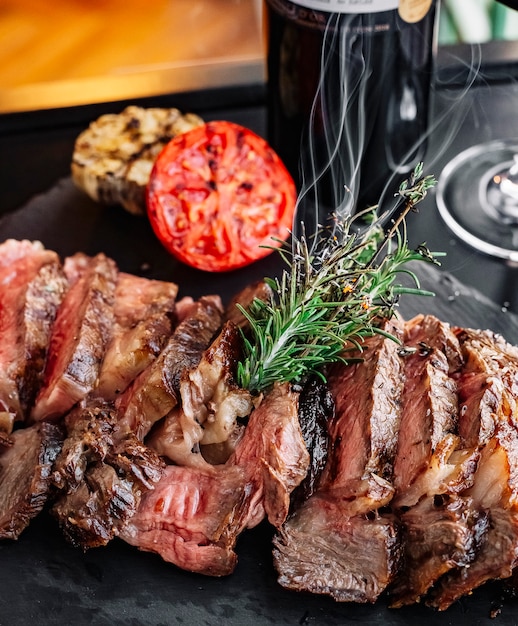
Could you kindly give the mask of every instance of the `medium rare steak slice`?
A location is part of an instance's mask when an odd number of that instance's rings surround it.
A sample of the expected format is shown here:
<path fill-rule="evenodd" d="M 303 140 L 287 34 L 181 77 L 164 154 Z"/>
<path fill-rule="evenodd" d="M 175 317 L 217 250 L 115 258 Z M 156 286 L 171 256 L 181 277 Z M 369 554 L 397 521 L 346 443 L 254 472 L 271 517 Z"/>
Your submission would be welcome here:
<path fill-rule="evenodd" d="M 455 495 L 471 485 L 478 458 L 477 450 L 460 450 L 461 443 L 457 434 L 458 411 L 457 388 L 453 376 L 462 366 L 461 348 L 456 336 L 450 327 L 433 316 L 418 316 L 404 324 L 405 383 L 402 398 L 402 413 L 397 452 L 394 468 L 396 493 L 391 505 L 392 510 L 399 515 L 402 525 L 403 560 L 402 565 L 391 590 L 393 607 L 417 602 L 444 573 L 462 563 L 467 565 L 473 558 L 483 524 L 479 522 L 484 516 L 474 508 L 472 502 Z"/>
<path fill-rule="evenodd" d="M 36 277 L 29 283 L 26 295 L 26 304 L 24 313 L 25 331 L 25 347 L 26 365 L 25 376 L 20 390 L 20 399 L 24 414 L 28 416 L 43 382 L 46 358 L 56 316 L 62 301 L 68 288 L 68 284 L 60 263 L 57 259 L 43 266 Z"/>
<path fill-rule="evenodd" d="M 141 549 L 158 553 L 165 559 L 184 569 L 215 576 L 227 575 L 233 571 L 237 559 L 234 549 L 239 533 L 258 524 L 266 513 L 271 523 L 278 526 L 284 521 L 288 510 L 290 493 L 302 480 L 307 470 L 309 459 L 305 449 L 297 418 L 298 394 L 287 385 L 278 385 L 264 397 L 260 405 L 252 413 L 247 427 L 233 455 L 226 464 L 201 468 L 168 466 L 155 490 L 146 493 L 137 512 L 128 522 L 121 533 L 123 540 Z"/>
<path fill-rule="evenodd" d="M 405 323 L 404 338 L 404 368 L 405 380 L 402 397 L 403 406 L 394 469 L 394 485 L 396 489 L 394 506 L 410 506 L 417 503 L 422 496 L 430 492 L 430 486 L 426 471 L 434 467 L 433 457 L 439 454 L 444 461 L 446 448 L 452 451 L 458 442 L 455 434 L 457 429 L 458 413 L 457 386 L 450 373 L 458 371 L 462 363 L 461 349 L 457 339 L 450 327 L 433 316 L 419 316 Z"/>
<path fill-rule="evenodd" d="M 467 364 L 459 380 L 461 407 L 459 417 L 459 432 L 464 434 L 466 444 L 479 447 L 480 455 L 472 486 L 463 493 L 463 497 L 471 498 L 476 508 L 488 516 L 488 529 L 481 541 L 473 561 L 466 567 L 460 567 L 453 570 L 439 581 L 429 602 L 433 606 L 443 610 L 460 598 L 490 579 L 509 578 L 518 561 L 518 480 L 518 429 L 516 419 L 518 412 L 518 359 L 514 348 L 492 333 L 464 329 L 457 331 Z"/>
<path fill-rule="evenodd" d="M 8 240 L 0 245 L 0 280 L 2 287 L 0 294 L 0 335 L 2 339 L 0 346 L 0 429 L 10 433 L 15 421 L 23 421 L 41 382 L 41 374 L 49 340 L 49 333 L 66 287 L 66 281 L 61 273 L 59 259 L 56 253 L 47 250 L 38 242 Z"/>
<path fill-rule="evenodd" d="M 330 389 L 335 401 L 335 416 L 329 426 L 330 447 L 327 462 L 316 491 L 304 504 L 291 515 L 274 540 L 274 561 L 281 585 L 291 589 L 330 595 L 339 601 L 374 602 L 392 580 L 398 564 L 400 548 L 397 525 L 391 516 L 381 514 L 380 509 L 390 502 L 393 494 L 392 474 L 400 417 L 400 398 L 403 383 L 401 359 L 398 354 L 399 346 L 393 339 L 377 334 L 365 341 L 363 350 L 360 362 L 334 367 L 329 377 Z M 396 335 L 401 331 L 398 323 L 387 322 L 383 329 Z"/>
<path fill-rule="evenodd" d="M 359 362 L 348 365 L 338 364 L 333 367 L 328 378 L 329 387 L 335 403 L 335 419 L 329 423 L 329 435 L 331 447 L 321 481 L 326 490 L 338 490 L 342 501 L 347 501 L 347 511 L 350 515 L 372 511 L 388 503 L 393 495 L 393 465 L 396 451 L 401 413 L 401 395 L 403 387 L 403 371 L 397 342 L 379 333 L 365 340 L 361 353 L 353 353 L 347 356 L 359 358 Z M 399 321 L 385 322 L 383 330 L 397 337 L 402 331 Z"/>
<path fill-rule="evenodd" d="M 267 394 L 260 404 L 252 413 L 244 435 L 229 462 L 245 468 L 247 479 L 253 486 L 251 498 L 264 509 L 269 522 L 279 529 L 286 519 L 290 505 L 290 495 L 305 477 L 309 468 L 309 455 L 306 449 L 298 418 L 299 393 L 288 384 L 276 384 Z M 250 515 L 247 524 L 249 528 L 259 523 L 261 516 L 258 510 L 256 515 Z"/>
<path fill-rule="evenodd" d="M 178 288 L 176 284 L 142 278 L 121 272 L 118 277 L 114 306 L 114 325 L 111 339 L 105 354 L 99 377 L 99 382 L 94 392 L 96 396 L 108 401 L 115 400 L 143 370 L 153 362 L 165 345 L 172 331 L 175 320 L 175 304 Z"/>
<path fill-rule="evenodd" d="M 41 423 L 17 430 L 11 434 L 11 445 L 3 449 L 0 458 L 0 539 L 17 539 L 33 518 L 42 510 L 48 499 L 51 488 L 51 478 L 53 463 L 59 453 L 62 443 L 62 432 L 57 426 L 47 423 Z"/>
<path fill-rule="evenodd" d="M 246 483 L 242 468 L 221 466 L 205 469 L 171 465 L 166 467 L 162 478 L 154 490 L 146 493 L 137 512 L 122 529 L 121 538 L 142 550 L 158 553 L 164 560 L 172 563 L 185 570 L 213 576 L 223 576 L 232 573 L 237 562 L 237 556 L 234 550 L 236 537 L 243 526 L 242 518 L 250 505 L 245 489 Z"/>
<path fill-rule="evenodd" d="M 175 329 L 161 353 L 135 380 L 117 402 L 117 408 L 119 415 L 119 426 L 121 433 L 130 432 L 135 434 L 142 441 L 155 423 L 167 415 L 177 406 L 180 396 L 180 382 L 183 372 L 197 366 L 203 354 L 221 325 L 223 310 L 220 298 L 216 296 L 206 296 L 191 305 L 183 314 L 184 318 Z"/>
<path fill-rule="evenodd" d="M 49 420 L 57 420 L 93 390 L 98 379 L 100 368 L 111 334 L 113 323 L 113 304 L 117 275 L 117 269 L 114 262 L 102 254 L 92 258 L 79 254 L 65 261 L 65 269 L 71 285 L 58 312 L 53 329 L 45 371 L 44 386 L 39 393 L 31 414 L 32 421 Z"/>
<path fill-rule="evenodd" d="M 145 492 L 153 488 L 162 475 L 164 464 L 158 455 L 130 434 L 120 440 L 116 435 L 117 418 L 114 410 L 104 407 L 93 406 L 84 408 L 77 407 L 66 416 L 67 435 L 61 453 L 55 462 L 53 482 L 60 492 L 53 506 L 52 511 L 66 537 L 71 543 L 84 549 L 104 545 L 117 535 L 122 524 L 135 513 Z"/>

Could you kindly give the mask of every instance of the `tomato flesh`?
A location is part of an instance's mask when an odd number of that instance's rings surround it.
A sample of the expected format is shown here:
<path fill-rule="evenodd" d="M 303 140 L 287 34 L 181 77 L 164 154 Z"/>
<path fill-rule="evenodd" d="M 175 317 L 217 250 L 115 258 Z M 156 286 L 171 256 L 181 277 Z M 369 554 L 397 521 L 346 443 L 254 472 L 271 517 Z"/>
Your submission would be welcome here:
<path fill-rule="evenodd" d="M 205 271 L 227 271 L 242 267 L 267 255 L 272 250 L 260 246 L 280 246 L 273 238 L 286 240 L 292 225 L 296 199 L 295 184 L 280 159 L 266 141 L 245 127 L 226 121 L 211 122 L 175 137 L 165 146 L 154 164 L 147 190 L 147 211 L 153 230 L 166 249 L 184 263 Z"/>

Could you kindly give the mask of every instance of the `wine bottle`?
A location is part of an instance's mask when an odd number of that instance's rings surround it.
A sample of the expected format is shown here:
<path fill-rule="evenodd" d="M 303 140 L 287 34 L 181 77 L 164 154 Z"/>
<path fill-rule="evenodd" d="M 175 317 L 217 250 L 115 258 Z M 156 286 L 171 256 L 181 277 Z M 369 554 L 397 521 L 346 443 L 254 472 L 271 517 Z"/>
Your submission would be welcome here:
<path fill-rule="evenodd" d="M 299 209 L 315 212 L 315 206 L 322 212 L 355 211 L 378 204 L 382 197 L 391 197 L 395 188 L 424 156 L 429 118 L 429 102 L 433 68 L 435 4 L 430 0 L 266 0 L 267 65 L 268 69 L 268 139 L 293 175 L 300 189 Z"/>

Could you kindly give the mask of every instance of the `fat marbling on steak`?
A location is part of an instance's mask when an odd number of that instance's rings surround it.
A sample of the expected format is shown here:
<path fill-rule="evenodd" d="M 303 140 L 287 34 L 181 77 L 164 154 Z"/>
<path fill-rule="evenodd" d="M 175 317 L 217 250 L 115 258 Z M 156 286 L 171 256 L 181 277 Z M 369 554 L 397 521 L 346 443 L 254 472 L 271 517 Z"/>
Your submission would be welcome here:
<path fill-rule="evenodd" d="M 183 467 L 169 464 L 155 489 L 146 493 L 136 514 L 127 522 L 120 535 L 127 542 L 142 549 L 160 554 L 164 560 L 171 562 L 186 570 L 217 576 L 227 575 L 234 570 L 237 559 L 234 549 L 239 533 L 258 524 L 266 515 L 271 523 L 278 527 L 288 515 L 290 494 L 305 476 L 309 462 L 297 417 L 298 395 L 288 384 L 275 386 L 252 413 L 248 425 L 233 454 L 225 464 L 200 467 Z"/>
<path fill-rule="evenodd" d="M 466 447 L 475 447 L 481 452 L 472 485 L 462 495 L 471 499 L 474 507 L 488 516 L 488 528 L 482 537 L 474 558 L 467 567 L 462 565 L 441 578 L 433 590 L 429 604 L 442 610 L 446 609 L 456 600 L 469 593 L 487 581 L 494 579 L 511 578 L 518 561 L 518 351 L 501 337 L 490 332 L 468 329 L 458 329 L 457 333 L 467 363 L 459 378 L 459 396 L 461 404 L 459 415 L 459 431 Z"/>
<path fill-rule="evenodd" d="M 391 590 L 392 607 L 415 603 L 421 599 L 443 574 L 460 565 L 469 565 L 475 556 L 477 546 L 487 528 L 487 516 L 475 507 L 469 498 L 458 495 L 472 484 L 478 458 L 477 450 L 465 450 L 458 434 L 458 397 L 455 377 L 462 368 L 463 359 L 459 342 L 451 327 L 433 316 L 420 315 L 405 323 L 404 341 L 405 381 L 402 397 L 402 413 L 394 471 L 394 483 L 396 490 L 391 506 L 401 519 L 403 554 L 401 566 Z"/>
<path fill-rule="evenodd" d="M 248 391 L 239 387 L 235 382 L 235 372 L 241 352 L 240 334 L 234 323 L 228 321 L 214 340 L 204 352 L 198 364 L 194 367 L 185 370 L 181 377 L 179 387 L 180 402 L 155 427 L 145 442 L 162 455 L 178 465 L 205 466 L 208 452 L 212 463 L 223 463 L 228 459 L 243 428 L 240 418 L 246 418 L 252 410 L 252 397 Z"/>
<path fill-rule="evenodd" d="M 110 341 L 103 359 L 99 376 L 99 381 L 94 391 L 94 395 L 108 401 L 112 401 L 122 394 L 138 375 L 148 367 L 161 352 L 172 332 L 176 321 L 175 305 L 178 288 L 174 283 L 143 278 L 120 272 L 118 276 L 113 307 L 114 319 Z"/>

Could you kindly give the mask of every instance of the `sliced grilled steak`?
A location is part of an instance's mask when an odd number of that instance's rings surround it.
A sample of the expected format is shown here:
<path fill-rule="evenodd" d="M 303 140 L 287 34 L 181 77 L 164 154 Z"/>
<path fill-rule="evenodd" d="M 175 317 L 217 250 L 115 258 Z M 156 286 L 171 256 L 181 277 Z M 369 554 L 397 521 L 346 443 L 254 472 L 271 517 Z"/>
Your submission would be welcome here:
<path fill-rule="evenodd" d="M 396 452 L 401 415 L 401 395 L 403 387 L 403 376 L 402 363 L 398 353 L 399 345 L 392 339 L 377 334 L 366 339 L 361 353 L 350 355 L 362 359 L 357 363 L 349 365 L 338 364 L 331 370 L 328 381 L 335 404 L 335 419 L 328 424 L 331 448 L 322 479 L 326 489 L 339 489 L 342 500 L 348 499 L 347 510 L 350 515 L 376 510 L 390 501 L 393 495 L 393 465 Z M 385 322 L 384 330 L 401 337 L 402 328 L 398 322 Z"/>
<path fill-rule="evenodd" d="M 57 420 L 92 391 L 98 379 L 101 364 L 110 338 L 113 325 L 113 304 L 117 275 L 116 264 L 101 253 L 92 259 L 81 254 L 66 260 L 65 269 L 71 285 L 58 312 L 53 329 L 45 371 L 44 386 L 39 393 L 31 414 L 32 421 L 49 420 Z"/>
<path fill-rule="evenodd" d="M 452 435 L 456 434 L 458 414 L 457 387 L 449 372 L 459 371 L 462 361 L 460 346 L 455 335 L 448 325 L 432 316 L 419 316 L 405 324 L 404 351 L 408 354 L 405 358 L 405 382 L 402 396 L 403 408 L 400 427 L 397 453 L 394 465 L 394 484 L 397 492 L 394 503 L 399 506 L 410 506 L 418 502 L 421 497 L 427 493 L 428 485 L 424 475 L 437 451 L 441 455 L 446 444 L 447 448 L 452 448 Z"/>
<path fill-rule="evenodd" d="M 52 509 L 52 513 L 58 520 L 63 533 L 71 543 L 84 549 L 104 545 L 117 535 L 122 524 L 134 514 L 140 503 L 142 494 L 154 487 L 161 477 L 164 465 L 162 460 L 150 449 L 129 433 L 123 440 L 115 436 L 117 417 L 112 409 L 101 407 L 74 408 L 66 417 L 67 435 L 62 451 L 56 461 L 53 474 L 53 482 L 61 492 Z"/>
<path fill-rule="evenodd" d="M 462 496 L 472 498 L 475 508 L 489 516 L 489 525 L 473 561 L 466 567 L 457 568 L 442 578 L 437 585 L 429 604 L 443 610 L 456 600 L 469 593 L 488 580 L 510 577 L 518 561 L 518 483 L 516 479 L 518 468 L 518 429 L 515 417 L 518 413 L 518 360 L 516 356 L 516 349 L 491 333 L 465 329 L 458 332 L 459 338 L 467 363 L 459 382 L 461 406 L 459 418 L 459 430 L 466 439 L 466 443 L 480 449 L 480 458 L 472 485 Z"/>
<path fill-rule="evenodd" d="M 115 400 L 144 369 L 152 363 L 161 351 L 171 334 L 175 317 L 175 303 L 178 287 L 173 283 L 149 280 L 120 272 L 115 293 L 114 312 L 114 326 L 111 339 L 104 358 L 95 395 L 108 401 Z"/>
<path fill-rule="evenodd" d="M 273 387 L 260 404 L 252 413 L 243 437 L 238 444 L 234 457 L 229 460 L 246 470 L 248 480 L 254 487 L 252 497 L 257 502 L 261 501 L 268 520 L 275 528 L 280 528 L 288 514 L 290 503 L 290 495 L 306 476 L 310 460 L 304 442 L 298 418 L 299 393 L 287 384 L 278 384 Z M 251 527 L 260 521 L 259 512 L 255 521 L 248 520 L 247 526 Z"/>
<path fill-rule="evenodd" d="M 39 384 L 49 338 L 49 331 L 54 319 L 57 307 L 62 299 L 66 283 L 59 270 L 59 260 L 56 253 L 46 250 L 37 242 L 8 240 L 0 245 L 0 281 L 2 285 L 0 296 L 0 334 L 2 338 L 0 345 L 0 429 L 10 433 L 15 421 L 24 421 L 29 406 L 32 402 Z"/>
<path fill-rule="evenodd" d="M 401 515 L 403 553 L 402 564 L 391 590 L 391 608 L 397 608 L 417 602 L 423 598 L 437 581 L 445 574 L 458 567 L 471 567 L 474 560 L 489 528 L 489 518 L 488 513 L 475 506 L 471 498 L 453 495 L 427 496 Z"/>
<path fill-rule="evenodd" d="M 68 283 L 57 256 L 53 261 L 43 266 L 36 277 L 27 285 L 26 302 L 24 314 L 25 330 L 25 348 L 26 366 L 23 384 L 19 390 L 21 403 L 24 414 L 28 416 L 43 382 L 46 358 L 56 316 L 62 301 L 68 288 Z"/>
<path fill-rule="evenodd" d="M 183 373 L 180 384 L 181 406 L 170 412 L 147 439 L 146 443 L 175 463 L 182 465 L 198 465 L 206 463 L 201 451 L 205 445 L 214 446 L 225 443 L 234 438 L 239 418 L 246 418 L 252 410 L 252 399 L 250 393 L 235 384 L 235 369 L 241 350 L 240 336 L 237 327 L 231 322 L 227 322 L 218 336 L 206 350 L 197 366 Z M 223 464 L 233 451 L 228 445 L 220 448 L 227 456 L 217 460 Z"/>
<path fill-rule="evenodd" d="M 284 384 L 274 388 L 251 414 L 248 426 L 233 455 L 226 464 L 213 467 L 207 466 L 201 468 L 168 466 L 155 490 L 146 493 L 137 512 L 124 527 L 121 536 L 127 542 L 142 549 L 159 553 L 165 559 L 184 569 L 215 576 L 232 573 L 237 560 L 234 548 L 239 533 L 245 528 L 257 525 L 264 517 L 265 511 L 272 523 L 279 525 L 284 521 L 288 509 L 290 492 L 303 480 L 309 462 L 297 420 L 298 394 Z"/>
<path fill-rule="evenodd" d="M 467 564 L 473 559 L 485 517 L 473 507 L 471 500 L 459 498 L 456 494 L 471 485 L 478 458 L 478 452 L 461 450 L 461 443 L 457 434 L 458 411 L 457 388 L 453 376 L 462 366 L 462 355 L 458 340 L 450 327 L 433 316 L 418 316 L 405 324 L 404 346 L 405 360 L 405 383 L 402 398 L 403 406 L 397 453 L 394 467 L 396 494 L 390 506 L 400 515 L 404 553 L 402 565 L 392 589 L 392 606 L 400 606 L 417 602 L 444 573 L 460 564 Z"/>
<path fill-rule="evenodd" d="M 117 405 L 120 431 L 134 433 L 141 441 L 147 435 L 153 424 L 167 415 L 177 406 L 180 395 L 180 382 L 183 372 L 197 366 L 204 352 L 221 325 L 223 310 L 220 298 L 216 296 L 204 296 L 191 307 L 185 317 L 177 326 L 166 345 L 156 360 L 137 377 L 133 383 L 119 399 Z"/>
<path fill-rule="evenodd" d="M 330 389 L 335 401 L 335 417 L 329 425 L 330 446 L 328 459 L 316 492 L 287 521 L 274 541 L 274 562 L 279 575 L 279 583 L 287 588 L 329 595 L 340 601 L 374 602 L 391 581 L 398 564 L 400 548 L 397 526 L 392 517 L 380 515 L 379 509 L 389 502 L 393 494 L 392 473 L 400 416 L 400 397 L 402 389 L 402 364 L 398 354 L 399 345 L 394 341 L 379 334 L 366 340 L 360 362 L 347 366 L 335 366 L 329 377 Z M 396 324 L 387 323 L 385 329 L 397 335 L 400 330 Z"/>
<path fill-rule="evenodd" d="M 42 510 L 48 499 L 51 488 L 51 476 L 53 463 L 61 448 L 63 434 L 57 426 L 45 422 L 16 430 L 11 436 L 11 445 L 3 448 L 0 457 L 0 539 L 17 539 L 33 518 Z"/>
<path fill-rule="evenodd" d="M 146 493 L 137 512 L 122 529 L 121 536 L 126 542 L 143 550 L 158 553 L 164 560 L 172 563 L 185 570 L 213 576 L 229 575 L 235 568 L 237 557 L 234 551 L 235 532 L 240 530 L 242 525 L 241 518 L 247 506 L 244 477 L 241 468 L 221 466 L 205 468 L 167 466 L 161 480 L 153 491 Z"/>

